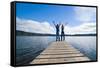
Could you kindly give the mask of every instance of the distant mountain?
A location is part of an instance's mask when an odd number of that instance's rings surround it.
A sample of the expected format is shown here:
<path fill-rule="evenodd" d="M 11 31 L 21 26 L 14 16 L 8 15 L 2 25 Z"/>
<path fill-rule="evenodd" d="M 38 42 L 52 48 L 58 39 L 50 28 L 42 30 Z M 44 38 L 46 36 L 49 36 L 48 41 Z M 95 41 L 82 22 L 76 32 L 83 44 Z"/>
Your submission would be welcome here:
<path fill-rule="evenodd" d="M 22 31 L 16 30 L 16 35 L 19 36 L 56 36 L 56 34 L 46 34 L 38 33 L 34 33 Z M 68 34 L 65 34 L 65 36 L 96 36 L 96 34 L 76 34 L 72 35 Z"/>
<path fill-rule="evenodd" d="M 64 35 L 67 36 L 96 36 L 96 34 L 75 34 L 73 35 Z"/>
<path fill-rule="evenodd" d="M 35 33 L 28 32 L 16 30 L 16 35 L 21 36 L 55 36 L 55 34 L 47 34 Z"/>

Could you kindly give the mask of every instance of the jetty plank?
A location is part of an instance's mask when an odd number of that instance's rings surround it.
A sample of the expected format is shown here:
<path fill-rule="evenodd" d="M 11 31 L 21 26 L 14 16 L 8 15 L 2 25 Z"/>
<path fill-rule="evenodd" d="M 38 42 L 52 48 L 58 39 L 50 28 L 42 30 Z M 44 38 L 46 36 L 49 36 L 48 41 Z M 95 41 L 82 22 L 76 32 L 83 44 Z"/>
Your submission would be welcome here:
<path fill-rule="evenodd" d="M 29 63 L 32 64 L 41 64 L 56 63 L 60 63 L 75 62 L 86 61 L 90 61 L 90 59 L 86 56 L 83 54 L 78 50 L 71 45 L 69 44 L 65 41 L 60 41 L 58 42 L 54 42 L 49 45 L 41 54 L 40 52 L 40 56 L 39 54 L 32 62 Z"/>

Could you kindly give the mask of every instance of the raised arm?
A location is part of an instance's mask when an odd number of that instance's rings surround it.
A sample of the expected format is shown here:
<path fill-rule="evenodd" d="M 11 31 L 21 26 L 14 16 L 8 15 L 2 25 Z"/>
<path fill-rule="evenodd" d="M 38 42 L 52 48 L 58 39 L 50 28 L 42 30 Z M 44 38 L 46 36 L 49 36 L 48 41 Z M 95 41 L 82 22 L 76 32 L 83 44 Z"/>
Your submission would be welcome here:
<path fill-rule="evenodd" d="M 62 25 L 63 24 L 64 26 L 68 24 L 67 22 L 63 23 L 60 24 Z"/>
<path fill-rule="evenodd" d="M 59 22 L 59 27 L 61 24 L 61 22 Z"/>
<path fill-rule="evenodd" d="M 53 26 L 56 26 L 55 21 L 51 22 L 55 25 Z"/>

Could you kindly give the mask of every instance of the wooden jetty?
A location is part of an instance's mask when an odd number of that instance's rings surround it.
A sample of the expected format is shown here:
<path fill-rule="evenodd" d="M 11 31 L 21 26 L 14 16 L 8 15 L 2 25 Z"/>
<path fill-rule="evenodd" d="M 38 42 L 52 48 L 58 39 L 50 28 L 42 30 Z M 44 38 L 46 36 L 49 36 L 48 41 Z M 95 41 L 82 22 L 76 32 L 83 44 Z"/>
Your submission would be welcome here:
<path fill-rule="evenodd" d="M 54 42 L 49 45 L 51 46 L 49 46 L 41 53 L 40 54 L 40 55 L 35 58 L 30 64 L 42 64 L 55 63 L 61 63 L 74 62 L 86 61 L 90 61 L 90 59 L 83 54 L 78 50 L 76 49 L 72 46 L 68 44 L 66 44 L 68 43 L 64 41 L 60 41 L 58 42 Z"/>

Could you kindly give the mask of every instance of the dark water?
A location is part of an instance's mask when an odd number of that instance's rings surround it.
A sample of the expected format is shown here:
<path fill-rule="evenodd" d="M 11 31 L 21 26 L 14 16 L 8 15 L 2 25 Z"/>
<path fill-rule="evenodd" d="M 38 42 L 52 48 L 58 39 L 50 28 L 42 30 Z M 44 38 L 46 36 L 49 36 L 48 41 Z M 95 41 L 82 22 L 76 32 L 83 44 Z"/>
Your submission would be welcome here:
<path fill-rule="evenodd" d="M 23 64 L 27 64 L 32 61 L 35 57 L 39 55 L 44 49 L 48 47 L 51 42 L 55 41 L 55 36 L 16 36 L 16 61 L 17 65 Z M 66 36 L 66 41 L 73 46 L 79 50 L 92 60 L 96 60 L 96 36 L 78 36 L 80 37 L 76 36 Z"/>

